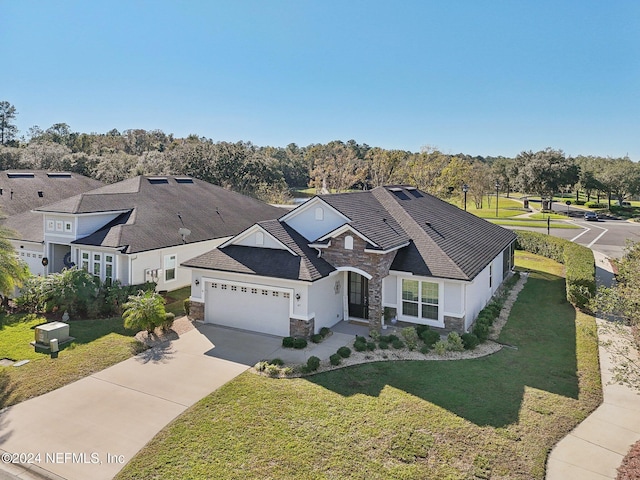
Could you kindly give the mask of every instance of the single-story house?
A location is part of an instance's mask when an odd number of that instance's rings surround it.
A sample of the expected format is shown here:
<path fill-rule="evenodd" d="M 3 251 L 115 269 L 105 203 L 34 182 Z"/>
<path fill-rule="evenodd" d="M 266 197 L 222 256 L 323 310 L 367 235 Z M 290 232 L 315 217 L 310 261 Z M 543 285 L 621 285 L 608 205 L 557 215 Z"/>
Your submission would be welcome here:
<path fill-rule="evenodd" d="M 5 218 L 0 220 L 4 226 L 17 233 L 17 238 L 9 239 L 21 260 L 25 261 L 33 275 L 44 275 L 46 271 L 43 260 L 47 255 L 45 249 L 42 214 L 32 210 L 48 204 L 54 203 L 74 195 L 101 187 L 104 183 L 76 173 L 66 172 L 52 172 L 44 170 L 9 170 L 0 172 L 0 212 Z"/>
<path fill-rule="evenodd" d="M 371 330 L 378 330 L 386 323 L 396 321 L 428 325 L 443 331 L 467 332 L 480 311 L 489 301 L 513 267 L 515 234 L 415 188 L 407 186 L 386 186 L 360 192 L 317 196 L 277 219 L 258 222 L 211 250 L 182 264 L 192 269 L 191 316 L 206 322 L 282 336 L 307 336 L 343 320 L 358 319 L 367 321 Z"/>
<path fill-rule="evenodd" d="M 191 278 L 190 271 L 180 267 L 180 262 L 208 251 L 257 222 L 275 218 L 282 215 L 282 210 L 257 200 L 206 182 L 184 176 L 140 176 L 71 196 L 60 201 L 35 208 L 32 212 L 38 216 L 38 229 L 35 224 L 16 228 L 24 236 L 30 233 L 42 244 L 43 275 L 77 265 L 104 281 L 119 281 L 125 285 L 142 283 L 146 281 L 157 282 L 157 290 L 172 290 L 190 284 Z"/>

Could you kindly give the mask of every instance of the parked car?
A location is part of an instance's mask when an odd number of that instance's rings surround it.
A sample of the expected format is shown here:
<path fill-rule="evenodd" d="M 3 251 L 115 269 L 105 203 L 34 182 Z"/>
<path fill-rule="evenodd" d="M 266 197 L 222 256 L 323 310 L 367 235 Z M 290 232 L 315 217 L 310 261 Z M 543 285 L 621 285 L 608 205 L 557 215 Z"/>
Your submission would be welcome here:
<path fill-rule="evenodd" d="M 598 216 L 595 212 L 589 211 L 584 213 L 584 219 L 587 221 L 599 221 Z"/>

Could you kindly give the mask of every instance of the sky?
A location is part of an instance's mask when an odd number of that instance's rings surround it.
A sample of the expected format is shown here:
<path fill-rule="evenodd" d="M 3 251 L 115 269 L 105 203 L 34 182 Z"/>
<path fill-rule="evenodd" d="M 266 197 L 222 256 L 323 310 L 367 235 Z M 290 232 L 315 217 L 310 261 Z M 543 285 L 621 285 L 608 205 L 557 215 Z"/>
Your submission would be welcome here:
<path fill-rule="evenodd" d="M 523 150 L 561 149 L 568 155 L 627 156 L 640 161 L 640 3 L 636 0 L 415 0 L 330 0 L 126 1 L 0 0 L 0 101 L 7 100 L 19 111 L 16 123 L 23 135 L 35 124 L 45 129 L 56 123 L 67 123 L 73 131 L 105 133 L 112 129 L 158 129 L 179 137 L 195 134 L 218 141 L 248 141 L 261 146 L 305 145 L 352 139 L 371 146 L 416 151 L 427 145 L 452 154 L 513 157 Z"/>

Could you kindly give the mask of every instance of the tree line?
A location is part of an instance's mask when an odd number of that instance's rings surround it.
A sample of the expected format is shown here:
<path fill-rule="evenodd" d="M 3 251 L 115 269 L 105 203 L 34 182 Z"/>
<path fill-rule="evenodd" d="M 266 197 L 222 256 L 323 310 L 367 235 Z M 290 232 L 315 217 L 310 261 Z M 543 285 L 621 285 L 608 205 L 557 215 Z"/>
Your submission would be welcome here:
<path fill-rule="evenodd" d="M 567 157 L 562 151 L 549 148 L 538 152 L 524 151 L 514 158 L 486 157 L 444 153 L 433 147 L 423 147 L 420 152 L 385 149 L 358 143 L 354 140 L 299 146 L 293 143 L 285 147 L 258 146 L 248 142 L 218 142 L 195 135 L 177 138 L 160 130 L 131 129 L 120 132 L 115 129 L 103 134 L 74 132 L 66 123 L 57 123 L 46 129 L 34 126 L 21 138 L 15 124 L 16 108 L 4 100 L 0 105 L 0 169 L 38 169 L 71 171 L 109 183 L 140 175 L 187 175 L 272 202 L 285 202 L 293 188 L 313 187 L 318 191 L 340 192 L 352 189 L 367 189 L 386 184 L 410 184 L 442 198 L 462 195 L 462 186 L 466 185 L 471 200 L 481 209 L 488 195 L 498 190 L 508 195 L 513 190 L 548 197 L 556 192 L 568 190 L 582 193 L 588 197 L 622 200 L 640 192 L 640 167 L 628 158 L 609 158 L 590 156 Z"/>

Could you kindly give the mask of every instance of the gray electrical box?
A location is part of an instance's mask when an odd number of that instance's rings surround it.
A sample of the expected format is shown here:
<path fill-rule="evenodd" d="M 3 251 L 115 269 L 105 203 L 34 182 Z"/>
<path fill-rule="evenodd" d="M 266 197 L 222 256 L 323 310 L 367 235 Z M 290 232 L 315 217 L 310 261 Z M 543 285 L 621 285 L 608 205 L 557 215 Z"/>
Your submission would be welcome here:
<path fill-rule="evenodd" d="M 35 327 L 35 342 L 44 345 L 49 346 L 52 339 L 56 339 L 60 345 L 69 339 L 69 325 L 62 322 L 51 322 L 46 324 Z"/>

